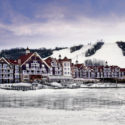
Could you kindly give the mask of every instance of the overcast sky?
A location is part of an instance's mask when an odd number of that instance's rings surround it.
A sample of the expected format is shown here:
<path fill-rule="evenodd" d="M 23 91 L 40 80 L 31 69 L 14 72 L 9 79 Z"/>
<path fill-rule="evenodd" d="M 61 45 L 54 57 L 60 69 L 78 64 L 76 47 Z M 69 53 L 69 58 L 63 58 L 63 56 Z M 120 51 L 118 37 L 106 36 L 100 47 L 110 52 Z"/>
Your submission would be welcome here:
<path fill-rule="evenodd" d="M 125 0 L 0 0 L 0 49 L 19 47 L 25 47 L 29 46 L 31 48 L 37 48 L 46 47 L 48 48 L 58 46 L 70 46 L 80 44 L 80 43 L 85 44 L 88 42 L 95 42 L 98 40 L 102 39 L 106 42 L 116 42 L 117 40 L 121 40 L 125 41 Z"/>

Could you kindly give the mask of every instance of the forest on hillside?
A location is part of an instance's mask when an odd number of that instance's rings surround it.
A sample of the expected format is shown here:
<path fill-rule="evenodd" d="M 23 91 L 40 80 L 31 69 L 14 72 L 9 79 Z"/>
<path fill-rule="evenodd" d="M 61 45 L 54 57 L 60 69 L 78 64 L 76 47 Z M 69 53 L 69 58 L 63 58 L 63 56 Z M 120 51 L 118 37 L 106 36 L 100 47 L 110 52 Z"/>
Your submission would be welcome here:
<path fill-rule="evenodd" d="M 0 55 L 0 57 L 4 57 L 10 59 L 14 59 L 14 60 L 20 57 L 20 56 L 25 54 L 25 50 L 27 49 L 21 48 L 11 48 L 13 49 L 9 49 L 1 50 Z M 66 47 L 57 47 L 53 49 L 42 48 L 38 49 L 30 49 L 31 53 L 36 52 L 43 58 L 45 58 L 52 55 L 53 53 L 53 51 L 57 51 L 68 48 Z M 77 45 L 79 46 L 74 46 L 70 47 L 70 49 L 71 53 L 76 51 L 82 48 L 84 46 L 82 45 Z"/>
<path fill-rule="evenodd" d="M 25 54 L 25 49 L 23 48 L 13 48 L 11 49 L 1 50 L 0 55 L 0 57 L 4 57 L 10 59 L 14 59 L 14 60 L 20 57 L 20 56 Z M 65 49 L 65 47 L 61 48 L 63 47 L 57 47 L 54 49 L 48 49 L 44 48 L 36 49 L 30 49 L 31 53 L 36 52 L 43 58 L 45 58 L 52 55 L 53 53 L 53 51 L 57 51 L 63 49 Z"/>
<path fill-rule="evenodd" d="M 117 41 L 119 42 L 116 42 L 119 47 L 120 48 L 121 48 L 123 54 L 125 57 L 125 42 L 121 41 Z"/>

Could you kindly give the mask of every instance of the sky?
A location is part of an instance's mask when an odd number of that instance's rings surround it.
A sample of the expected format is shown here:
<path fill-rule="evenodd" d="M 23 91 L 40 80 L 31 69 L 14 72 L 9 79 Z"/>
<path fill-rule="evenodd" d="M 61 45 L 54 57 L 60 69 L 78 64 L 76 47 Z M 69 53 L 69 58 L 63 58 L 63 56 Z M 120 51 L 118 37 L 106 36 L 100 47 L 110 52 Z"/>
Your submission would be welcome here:
<path fill-rule="evenodd" d="M 70 46 L 81 44 L 86 44 L 89 42 L 95 42 L 101 40 L 108 42 L 125 41 L 125 0 L 0 0 L 0 49 L 5 49 L 19 47 L 40 48 L 44 47 L 49 48 L 53 48 L 57 46 L 59 47 Z"/>

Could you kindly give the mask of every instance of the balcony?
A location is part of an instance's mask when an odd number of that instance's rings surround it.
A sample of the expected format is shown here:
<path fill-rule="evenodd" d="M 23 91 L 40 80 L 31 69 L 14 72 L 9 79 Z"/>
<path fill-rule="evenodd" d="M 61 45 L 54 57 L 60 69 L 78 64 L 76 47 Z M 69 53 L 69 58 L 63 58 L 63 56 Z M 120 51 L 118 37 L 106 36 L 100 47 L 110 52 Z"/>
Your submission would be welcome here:
<path fill-rule="evenodd" d="M 8 79 L 13 79 L 13 77 L 9 77 Z"/>
<path fill-rule="evenodd" d="M 4 77 L 3 75 L 3 79 L 9 79 L 9 77 Z"/>

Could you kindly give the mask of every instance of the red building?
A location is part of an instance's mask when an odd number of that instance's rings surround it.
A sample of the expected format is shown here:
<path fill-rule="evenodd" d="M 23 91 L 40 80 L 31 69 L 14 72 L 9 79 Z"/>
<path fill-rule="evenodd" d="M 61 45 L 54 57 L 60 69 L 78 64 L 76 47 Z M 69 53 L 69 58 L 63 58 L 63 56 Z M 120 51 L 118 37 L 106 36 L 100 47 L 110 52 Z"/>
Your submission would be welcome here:
<path fill-rule="evenodd" d="M 21 56 L 20 58 L 19 56 L 18 63 L 21 69 L 21 81 L 27 81 L 42 80 L 43 78 L 47 78 L 48 74 L 50 71 L 50 67 L 40 56 L 37 52 L 31 53 L 30 54 L 30 50 L 28 49 L 26 50 L 26 54 Z"/>
<path fill-rule="evenodd" d="M 20 69 L 18 63 L 16 61 L 12 60 L 5 59 L 3 56 L 1 59 L 0 57 L 0 83 L 6 83 L 15 82 L 19 82 L 20 80 Z"/>

